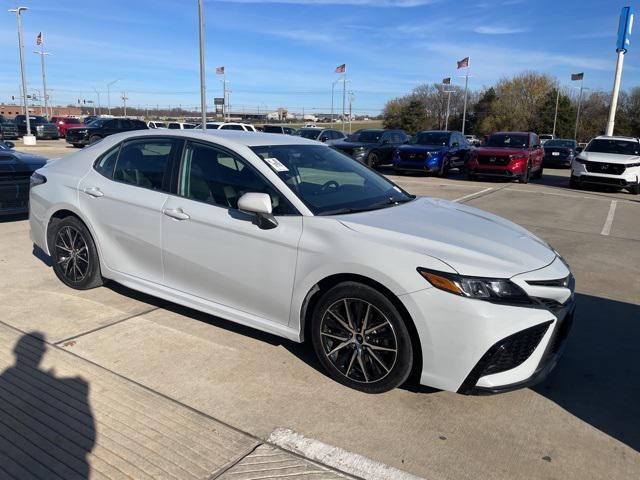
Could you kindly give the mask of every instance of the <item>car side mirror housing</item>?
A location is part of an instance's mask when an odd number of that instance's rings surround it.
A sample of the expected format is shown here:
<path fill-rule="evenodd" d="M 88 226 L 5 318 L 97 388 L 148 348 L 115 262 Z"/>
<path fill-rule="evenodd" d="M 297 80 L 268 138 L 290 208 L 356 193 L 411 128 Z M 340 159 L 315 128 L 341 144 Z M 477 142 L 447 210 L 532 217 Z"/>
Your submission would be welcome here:
<path fill-rule="evenodd" d="M 260 229 L 271 229 L 277 227 L 278 223 L 272 213 L 272 207 L 271 198 L 267 193 L 248 192 L 241 196 L 238 201 L 238 209 L 246 213 L 254 214 L 257 219 L 257 224 Z"/>
<path fill-rule="evenodd" d="M 322 142 L 326 142 L 328 139 L 328 137 L 326 136 L 321 136 L 319 140 Z"/>
<path fill-rule="evenodd" d="M 4 144 L 7 148 L 12 149 L 16 146 L 15 145 L 14 143 L 9 141 L 5 141 Z"/>
<path fill-rule="evenodd" d="M 578 147 L 575 148 L 575 150 L 578 154 L 579 153 L 583 151 L 583 147 L 578 146 Z"/>
<path fill-rule="evenodd" d="M 388 139 L 381 140 L 381 145 L 385 145 L 390 143 Z"/>

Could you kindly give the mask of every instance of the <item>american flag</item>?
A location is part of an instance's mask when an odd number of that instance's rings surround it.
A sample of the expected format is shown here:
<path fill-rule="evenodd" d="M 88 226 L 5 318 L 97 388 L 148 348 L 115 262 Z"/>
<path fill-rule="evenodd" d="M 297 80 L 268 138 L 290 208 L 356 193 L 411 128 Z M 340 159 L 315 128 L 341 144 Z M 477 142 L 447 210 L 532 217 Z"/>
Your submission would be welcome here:
<path fill-rule="evenodd" d="M 470 61 L 469 57 L 466 57 L 459 61 L 457 61 L 457 69 L 466 68 L 470 67 L 469 66 Z"/>
<path fill-rule="evenodd" d="M 571 80 L 574 81 L 583 80 L 584 75 L 583 71 L 582 73 L 579 73 L 571 74 Z"/>
<path fill-rule="evenodd" d="M 446 85 L 450 85 L 451 83 L 451 78 L 449 77 L 445 78 L 443 78 L 442 83 L 442 84 Z"/>
<path fill-rule="evenodd" d="M 36 45 L 42 45 L 43 43 L 43 35 L 41 31 L 37 36 L 36 39 Z"/>
<path fill-rule="evenodd" d="M 335 73 L 345 73 L 346 71 L 346 64 L 343 64 L 335 68 Z"/>
<path fill-rule="evenodd" d="M 223 66 L 219 67 L 216 67 L 216 74 L 222 75 L 225 74 L 225 67 Z"/>

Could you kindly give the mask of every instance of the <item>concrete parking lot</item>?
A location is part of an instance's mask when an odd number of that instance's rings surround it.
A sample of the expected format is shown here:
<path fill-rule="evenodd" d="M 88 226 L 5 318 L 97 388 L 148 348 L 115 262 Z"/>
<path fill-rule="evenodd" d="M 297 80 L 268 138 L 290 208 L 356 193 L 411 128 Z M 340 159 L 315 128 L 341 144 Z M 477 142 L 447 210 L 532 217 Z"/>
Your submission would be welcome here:
<path fill-rule="evenodd" d="M 640 211 L 640 199 L 625 192 L 568 190 L 568 170 L 546 169 L 543 179 L 527 185 L 499 182 L 470 182 L 457 173 L 446 179 L 410 175 L 390 177 L 412 193 L 459 201 L 500 215 L 521 224 L 549 242 L 569 261 L 577 281 L 577 317 L 562 361 L 546 381 L 536 387 L 496 396 L 468 397 L 410 384 L 383 395 L 366 395 L 338 385 L 323 374 L 310 347 L 294 343 L 126 289 L 115 284 L 84 292 L 72 291 L 56 279 L 46 256 L 32 247 L 25 217 L 0 220 L 0 323 L 22 332 L 41 331 L 47 342 L 262 440 L 278 438 L 271 433 L 283 428 L 426 479 L 640 479 Z M 54 157 L 74 151 L 60 142 L 42 142 L 28 151 Z M 338 466 L 349 473 L 347 464 Z"/>

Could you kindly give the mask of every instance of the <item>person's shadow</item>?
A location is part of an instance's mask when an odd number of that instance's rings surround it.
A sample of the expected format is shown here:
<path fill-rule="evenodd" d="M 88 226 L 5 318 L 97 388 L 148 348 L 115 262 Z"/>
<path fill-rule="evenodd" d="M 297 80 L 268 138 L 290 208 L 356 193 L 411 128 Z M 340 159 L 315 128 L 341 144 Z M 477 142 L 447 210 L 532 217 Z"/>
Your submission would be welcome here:
<path fill-rule="evenodd" d="M 90 468 L 87 457 L 94 447 L 96 434 L 94 420 L 88 400 L 89 384 L 80 377 L 58 378 L 53 371 L 43 371 L 40 366 L 46 347 L 44 336 L 37 331 L 21 336 L 14 348 L 15 364 L 0 374 L 0 478 L 89 479 Z"/>

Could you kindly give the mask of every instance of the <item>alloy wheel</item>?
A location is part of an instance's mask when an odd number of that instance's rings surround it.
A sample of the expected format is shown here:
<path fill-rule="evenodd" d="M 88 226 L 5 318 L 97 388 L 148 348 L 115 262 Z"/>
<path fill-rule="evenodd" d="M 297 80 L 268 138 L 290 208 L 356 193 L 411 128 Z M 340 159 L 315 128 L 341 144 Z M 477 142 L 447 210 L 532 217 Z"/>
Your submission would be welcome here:
<path fill-rule="evenodd" d="M 390 373 L 395 365 L 398 355 L 398 340 L 393 326 L 385 315 L 374 305 L 361 299 L 353 298 L 342 298 L 331 305 L 323 315 L 320 326 L 320 333 L 323 352 L 326 357 L 339 372 L 350 380 L 362 383 L 372 383 L 380 381 Z"/>
<path fill-rule="evenodd" d="M 55 240 L 55 258 L 64 276 L 71 282 L 80 282 L 86 277 L 90 266 L 89 253 L 87 244 L 81 232 L 71 226 L 65 226 L 58 231 Z"/>

